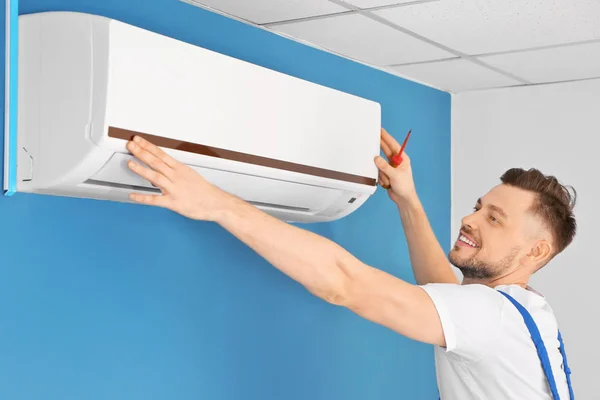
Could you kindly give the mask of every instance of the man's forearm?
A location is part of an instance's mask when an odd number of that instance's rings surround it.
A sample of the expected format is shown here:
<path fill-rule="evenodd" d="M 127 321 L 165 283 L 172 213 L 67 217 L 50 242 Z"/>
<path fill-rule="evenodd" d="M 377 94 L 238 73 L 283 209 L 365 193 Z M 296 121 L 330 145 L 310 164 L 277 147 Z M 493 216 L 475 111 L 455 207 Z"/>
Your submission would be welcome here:
<path fill-rule="evenodd" d="M 251 205 L 236 198 L 231 197 L 226 200 L 227 205 L 217 218 L 216 222 L 250 247 L 274 266 L 281 271 L 304 286 L 313 294 L 333 304 L 344 305 L 347 300 L 346 295 L 352 281 L 352 277 L 366 267 L 348 252 L 330 240 L 288 224 L 266 214 Z"/>
<path fill-rule="evenodd" d="M 399 211 L 408 245 L 411 262 L 417 283 L 421 285 L 429 283 L 458 283 L 458 280 L 451 267 L 443 250 L 435 236 L 421 203 L 416 194 L 409 199 L 404 200 L 398 204 Z"/>

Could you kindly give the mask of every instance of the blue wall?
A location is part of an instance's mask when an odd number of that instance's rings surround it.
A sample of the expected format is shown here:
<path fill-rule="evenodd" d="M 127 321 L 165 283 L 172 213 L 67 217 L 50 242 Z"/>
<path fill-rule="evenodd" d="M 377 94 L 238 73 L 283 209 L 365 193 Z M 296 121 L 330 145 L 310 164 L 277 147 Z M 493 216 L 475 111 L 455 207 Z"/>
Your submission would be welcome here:
<path fill-rule="evenodd" d="M 341 309 L 319 301 L 215 225 L 190 221 L 163 210 L 106 202 L 18 194 L 11 198 L 0 197 L 0 244 L 2 251 L 0 270 L 0 399 L 87 399 L 135 400 L 172 399 L 314 400 L 327 399 L 435 399 L 436 391 L 432 348 L 404 338 Z M 449 95 L 319 51 L 174 0 L 21 0 L 20 14 L 53 10 L 68 10 L 100 14 L 331 87 L 381 102 L 384 127 L 402 138 L 409 127 L 415 129 L 409 148 L 420 193 L 440 241 L 450 243 L 450 99 Z M 395 208 L 381 190 L 356 213 L 336 223 L 309 226 L 313 230 L 336 241 L 364 261 L 413 282 L 406 247 Z"/>

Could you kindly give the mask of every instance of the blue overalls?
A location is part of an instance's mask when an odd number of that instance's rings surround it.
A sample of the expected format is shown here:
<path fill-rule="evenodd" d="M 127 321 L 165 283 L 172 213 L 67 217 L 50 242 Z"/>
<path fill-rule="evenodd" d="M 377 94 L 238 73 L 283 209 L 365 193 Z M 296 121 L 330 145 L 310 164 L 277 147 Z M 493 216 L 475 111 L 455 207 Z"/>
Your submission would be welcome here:
<path fill-rule="evenodd" d="M 515 306 L 522 316 L 525 323 L 530 333 L 532 339 L 536 348 L 554 400 L 560 400 L 556 384 L 552 370 L 548 354 L 539 330 L 535 322 L 530 314 L 525 307 L 524 307 L 510 295 L 502 291 L 497 290 L 503 295 Z M 559 348 L 563 358 L 563 367 L 566 375 L 570 398 L 570 400 L 574 400 L 574 394 L 570 378 L 571 372 L 568 366 L 564 345 L 560 331 L 558 333 Z"/>
<path fill-rule="evenodd" d="M 554 400 L 558 400 L 560 399 L 550 363 L 549 357 L 538 328 L 530 313 L 521 304 L 508 294 L 499 290 L 499 292 L 503 295 L 515 306 L 522 316 L 525 323 L 530 333 L 532 339 L 536 348 L 543 368 L 550 387 L 551 392 Z M 574 400 L 574 394 L 570 378 L 571 372 L 568 366 L 564 345 L 560 331 L 558 331 L 558 339 L 560 346 L 559 348 L 563 358 L 563 366 L 567 381 L 569 391 L 570 399 Z"/>

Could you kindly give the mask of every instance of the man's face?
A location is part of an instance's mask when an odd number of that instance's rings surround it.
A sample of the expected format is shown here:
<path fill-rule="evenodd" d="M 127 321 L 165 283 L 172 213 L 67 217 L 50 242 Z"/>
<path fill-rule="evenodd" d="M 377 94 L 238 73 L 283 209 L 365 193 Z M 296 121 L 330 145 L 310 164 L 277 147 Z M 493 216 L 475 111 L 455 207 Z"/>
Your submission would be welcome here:
<path fill-rule="evenodd" d="M 462 271 L 464 278 L 477 279 L 490 279 L 506 275 L 515 270 L 520 264 L 520 260 L 528 254 L 531 250 L 544 227 L 539 218 L 533 215 L 530 210 L 535 198 L 535 194 L 518 188 L 502 184 L 494 188 L 477 202 L 473 213 L 462 220 L 461 231 L 453 248 L 449 254 L 450 262 Z"/>

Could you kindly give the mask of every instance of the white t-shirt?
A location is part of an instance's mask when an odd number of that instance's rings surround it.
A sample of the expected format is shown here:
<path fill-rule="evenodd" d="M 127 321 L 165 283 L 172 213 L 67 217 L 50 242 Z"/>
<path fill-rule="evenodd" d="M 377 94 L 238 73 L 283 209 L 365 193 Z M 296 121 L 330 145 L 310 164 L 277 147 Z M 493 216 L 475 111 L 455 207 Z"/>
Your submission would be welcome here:
<path fill-rule="evenodd" d="M 441 320 L 446 342 L 446 348 L 435 346 L 435 359 L 438 385 L 442 400 L 551 400 L 552 396 L 534 344 L 521 315 L 514 305 L 500 293 L 493 289 L 483 285 L 427 284 L 422 287 L 433 300 Z M 549 304 L 541 295 L 516 285 L 507 285 L 494 288 L 509 294 L 529 311 L 537 325 L 549 355 L 553 373 L 561 399 L 570 399 L 565 376 L 562 366 L 562 356 L 559 349 L 557 321 Z"/>

